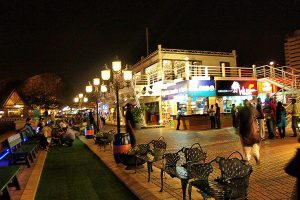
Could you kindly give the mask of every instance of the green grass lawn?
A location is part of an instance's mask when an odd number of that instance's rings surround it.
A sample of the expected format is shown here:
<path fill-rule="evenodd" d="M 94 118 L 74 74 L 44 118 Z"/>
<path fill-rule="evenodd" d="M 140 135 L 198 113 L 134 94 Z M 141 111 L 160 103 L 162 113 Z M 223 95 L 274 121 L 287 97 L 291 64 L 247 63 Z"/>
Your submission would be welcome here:
<path fill-rule="evenodd" d="M 35 199 L 40 200 L 51 200 L 62 199 L 79 200 L 116 199 L 120 200 L 131 199 L 138 199 L 135 195 L 128 190 L 124 184 L 120 182 L 118 178 L 100 161 L 98 157 L 91 152 L 80 140 L 76 139 L 72 147 L 52 147 L 48 153 Z"/>

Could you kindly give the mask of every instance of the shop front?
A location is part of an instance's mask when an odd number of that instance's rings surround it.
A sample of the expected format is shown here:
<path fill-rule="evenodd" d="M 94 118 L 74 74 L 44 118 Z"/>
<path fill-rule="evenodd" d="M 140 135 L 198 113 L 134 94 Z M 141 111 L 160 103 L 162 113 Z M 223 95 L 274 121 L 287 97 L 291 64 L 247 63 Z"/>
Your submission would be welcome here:
<path fill-rule="evenodd" d="M 221 113 L 229 113 L 231 112 L 232 104 L 239 106 L 243 105 L 243 100 L 247 99 L 249 101 L 257 97 L 258 93 L 257 86 L 257 81 L 252 80 L 248 81 L 232 80 L 217 80 L 216 83 L 216 89 L 217 103 L 218 103 L 221 110 Z"/>
<path fill-rule="evenodd" d="M 181 109 L 182 113 L 182 123 L 183 129 L 203 129 L 199 126 L 206 126 L 208 117 L 208 110 L 209 104 L 214 104 L 216 95 L 215 84 L 213 80 L 190 80 L 186 81 L 183 81 L 167 88 L 166 90 L 162 90 L 162 106 L 163 114 L 162 112 L 163 123 L 167 126 L 176 127 L 177 123 L 176 117 L 178 109 Z"/>

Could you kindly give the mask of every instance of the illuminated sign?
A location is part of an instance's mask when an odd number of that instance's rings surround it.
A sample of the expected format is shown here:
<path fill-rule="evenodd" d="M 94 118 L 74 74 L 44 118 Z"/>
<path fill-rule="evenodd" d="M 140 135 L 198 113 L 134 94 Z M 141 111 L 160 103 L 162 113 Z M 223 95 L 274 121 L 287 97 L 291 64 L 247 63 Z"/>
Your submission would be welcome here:
<path fill-rule="evenodd" d="M 169 86 L 168 88 L 161 91 L 161 94 L 163 97 L 171 95 L 172 96 L 177 95 L 175 94 L 186 93 L 188 89 L 187 88 L 187 82 L 185 81 L 183 82 L 178 83 L 175 85 Z"/>
<path fill-rule="evenodd" d="M 215 83 L 213 80 L 190 80 L 189 82 L 188 93 L 190 97 L 203 97 L 216 96 Z"/>
<path fill-rule="evenodd" d="M 272 83 L 266 82 L 258 82 L 258 92 L 261 93 L 271 93 L 273 92 L 273 88 L 271 84 Z"/>
<path fill-rule="evenodd" d="M 217 81 L 216 84 L 217 92 L 217 96 L 246 96 L 257 95 L 257 82 L 255 81 L 229 81 L 226 80 L 222 81 Z"/>

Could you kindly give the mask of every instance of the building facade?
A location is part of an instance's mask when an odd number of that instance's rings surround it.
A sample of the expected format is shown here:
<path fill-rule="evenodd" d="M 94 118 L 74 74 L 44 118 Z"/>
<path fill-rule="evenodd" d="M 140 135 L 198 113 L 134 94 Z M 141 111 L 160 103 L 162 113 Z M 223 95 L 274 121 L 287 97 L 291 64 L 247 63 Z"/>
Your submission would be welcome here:
<path fill-rule="evenodd" d="M 284 46 L 285 54 L 286 65 L 293 68 L 297 70 L 299 70 L 298 75 L 300 72 L 300 34 L 300 30 L 296 30 L 292 35 L 288 36 L 285 40 Z"/>
<path fill-rule="evenodd" d="M 176 122 L 175 117 L 179 108 L 181 109 L 185 116 L 196 116 L 207 115 L 209 105 L 219 103 L 222 113 L 226 113 L 231 108 L 226 104 L 234 102 L 239 103 L 243 99 L 253 97 L 250 95 L 257 95 L 257 87 L 254 69 L 237 67 L 236 57 L 237 59 L 236 51 L 229 52 L 222 52 L 200 51 L 162 48 L 159 44 L 157 50 L 131 67 L 134 75 L 134 85 L 135 93 L 140 103 L 144 103 L 148 108 L 146 114 L 145 120 L 148 125 L 159 124 L 174 126 Z M 231 95 L 218 93 L 218 85 L 221 87 L 227 84 L 218 83 L 218 82 L 227 81 L 235 81 L 241 87 L 235 89 L 239 92 L 236 95 L 232 94 Z"/>

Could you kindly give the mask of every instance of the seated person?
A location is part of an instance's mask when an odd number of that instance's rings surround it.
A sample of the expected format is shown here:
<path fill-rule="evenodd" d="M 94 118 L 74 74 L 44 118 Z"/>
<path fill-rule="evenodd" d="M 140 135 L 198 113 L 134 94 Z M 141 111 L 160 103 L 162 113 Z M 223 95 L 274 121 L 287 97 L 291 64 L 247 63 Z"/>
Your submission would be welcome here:
<path fill-rule="evenodd" d="M 75 139 L 75 131 L 73 130 L 69 127 L 68 127 L 64 134 L 63 134 L 61 139 L 62 143 L 62 144 L 66 144 L 67 146 L 71 147 Z"/>
<path fill-rule="evenodd" d="M 48 144 L 51 144 L 51 135 L 52 129 L 48 126 L 50 125 L 46 124 L 43 129 L 43 133 L 47 140 Z"/>
<path fill-rule="evenodd" d="M 55 145 L 61 144 L 61 140 L 62 136 L 66 130 L 66 127 L 65 130 L 64 130 L 59 127 L 53 127 L 52 130 L 51 134 L 52 138 L 52 143 Z"/>
<path fill-rule="evenodd" d="M 31 138 L 35 135 L 35 131 L 33 129 L 31 125 L 32 121 L 32 119 L 31 118 L 27 118 L 26 121 L 26 123 L 23 130 L 24 130 L 29 133 L 29 138 Z"/>

